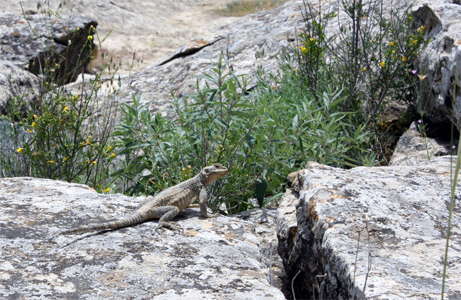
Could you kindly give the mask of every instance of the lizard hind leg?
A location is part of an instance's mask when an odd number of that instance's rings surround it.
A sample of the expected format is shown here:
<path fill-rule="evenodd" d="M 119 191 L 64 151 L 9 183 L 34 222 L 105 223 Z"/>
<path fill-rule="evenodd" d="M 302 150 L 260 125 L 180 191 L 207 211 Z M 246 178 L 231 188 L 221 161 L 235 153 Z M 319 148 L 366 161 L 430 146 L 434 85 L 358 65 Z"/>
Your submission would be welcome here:
<path fill-rule="evenodd" d="M 159 220 L 158 225 L 155 230 L 157 231 L 161 228 L 165 228 L 176 231 L 183 231 L 180 225 L 170 223 L 169 221 L 173 219 L 178 215 L 180 211 L 178 207 L 174 206 L 162 206 L 160 207 L 156 207 L 155 210 L 155 217 L 160 219 Z"/>

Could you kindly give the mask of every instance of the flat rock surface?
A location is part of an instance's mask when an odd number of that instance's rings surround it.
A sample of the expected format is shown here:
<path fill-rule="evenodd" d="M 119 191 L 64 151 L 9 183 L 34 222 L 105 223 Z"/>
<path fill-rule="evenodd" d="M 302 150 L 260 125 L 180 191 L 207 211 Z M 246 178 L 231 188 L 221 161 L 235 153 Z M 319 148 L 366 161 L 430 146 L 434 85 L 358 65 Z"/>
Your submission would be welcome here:
<path fill-rule="evenodd" d="M 296 297 L 315 294 L 320 299 L 440 299 L 441 286 L 450 189 L 450 156 L 435 157 L 429 162 L 415 166 L 361 167 L 345 170 L 312 163 L 307 168 L 291 176 L 297 188 L 286 194 L 279 209 L 278 229 L 279 249 L 289 278 L 296 276 L 294 281 Z M 461 204 L 458 200 L 453 215 L 453 223 L 448 262 L 447 299 L 461 299 Z M 457 185 L 457 196 L 459 200 L 461 184 Z"/>
<path fill-rule="evenodd" d="M 213 39 L 221 26 L 228 24 L 237 18 L 227 17 L 216 13 L 216 9 L 221 8 L 234 0 L 133 0 L 128 2 L 119 0 L 107 1 L 90 0 L 86 1 L 72 1 L 50 0 L 45 1 L 25 0 L 20 3 L 16 0 L 2 0 L 2 8 L 13 13 L 21 14 L 23 10 L 28 11 L 49 12 L 55 14 L 87 16 L 96 19 L 99 24 L 98 30 L 102 48 L 106 49 L 117 62 L 122 61 L 121 71 L 125 72 L 139 69 L 150 64 L 158 62 L 178 49 L 192 41 L 202 39 L 208 40 Z M 37 3 L 41 3 L 40 8 L 37 10 Z"/>
<path fill-rule="evenodd" d="M 5 299 L 209 299 L 285 299 L 279 290 L 268 283 L 270 273 L 259 248 L 260 236 L 269 232 L 248 221 L 237 218 L 223 216 L 206 219 L 198 218 L 198 209 L 189 209 L 176 221 L 184 230 L 183 234 L 169 230 L 155 232 L 156 222 L 149 222 L 136 226 L 96 235 L 90 235 L 83 239 L 79 235 L 57 236 L 59 232 L 83 224 L 118 218 L 128 214 L 138 206 L 142 199 L 118 195 L 101 195 L 86 186 L 45 179 L 25 178 L 0 178 L 0 246 L 2 253 L 0 260 L 0 298 Z"/>

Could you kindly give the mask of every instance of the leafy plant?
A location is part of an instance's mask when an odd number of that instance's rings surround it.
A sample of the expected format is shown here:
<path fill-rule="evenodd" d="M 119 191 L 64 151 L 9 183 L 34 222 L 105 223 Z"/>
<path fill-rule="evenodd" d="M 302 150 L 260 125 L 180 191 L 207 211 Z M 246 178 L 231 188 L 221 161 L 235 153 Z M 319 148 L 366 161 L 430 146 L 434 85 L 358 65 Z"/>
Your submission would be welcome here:
<path fill-rule="evenodd" d="M 116 130 L 117 146 L 124 158 L 123 167 L 115 174 L 123 180 L 127 191 L 131 193 L 151 194 L 193 175 L 206 165 L 216 162 L 224 163 L 230 170 L 230 174 L 213 187 L 213 194 L 219 196 L 210 203 L 215 209 L 224 203 L 229 213 L 251 208 L 249 198 L 256 197 L 260 199 L 282 192 L 286 176 L 289 172 L 301 168 L 309 159 L 337 166 L 350 166 L 374 162 L 373 155 L 368 152 L 369 135 L 365 127 L 355 123 L 354 113 L 340 111 L 345 98 L 343 89 L 335 89 L 327 85 L 316 91 L 306 92 L 303 78 L 287 64 L 280 76 L 261 77 L 256 90 L 250 94 L 244 77 L 234 75 L 221 59 L 211 73 L 205 74 L 203 82 L 198 82 L 196 92 L 193 96 L 176 100 L 177 119 L 173 120 L 165 119 L 158 114 L 153 115 L 135 100 L 133 104 L 124 106 L 121 123 Z"/>

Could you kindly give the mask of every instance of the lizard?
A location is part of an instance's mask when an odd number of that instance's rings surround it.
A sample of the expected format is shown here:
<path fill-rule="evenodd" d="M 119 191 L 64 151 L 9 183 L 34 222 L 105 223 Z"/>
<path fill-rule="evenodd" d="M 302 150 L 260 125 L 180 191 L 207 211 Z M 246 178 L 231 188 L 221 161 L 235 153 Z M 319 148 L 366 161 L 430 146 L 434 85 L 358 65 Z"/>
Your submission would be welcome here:
<path fill-rule="evenodd" d="M 157 229 L 163 227 L 174 230 L 181 226 L 172 224 L 169 222 L 177 216 L 182 211 L 189 207 L 194 201 L 199 200 L 200 208 L 200 213 L 202 217 L 208 217 L 207 210 L 208 195 L 206 190 L 206 186 L 214 182 L 228 173 L 228 169 L 221 164 L 217 163 L 210 166 L 204 167 L 198 174 L 193 177 L 174 186 L 168 188 L 153 196 L 148 197 L 146 202 L 143 204 L 131 215 L 115 221 L 97 224 L 92 224 L 76 228 L 61 232 L 61 234 L 73 234 L 97 231 L 109 231 L 140 224 L 149 221 L 159 219 Z"/>

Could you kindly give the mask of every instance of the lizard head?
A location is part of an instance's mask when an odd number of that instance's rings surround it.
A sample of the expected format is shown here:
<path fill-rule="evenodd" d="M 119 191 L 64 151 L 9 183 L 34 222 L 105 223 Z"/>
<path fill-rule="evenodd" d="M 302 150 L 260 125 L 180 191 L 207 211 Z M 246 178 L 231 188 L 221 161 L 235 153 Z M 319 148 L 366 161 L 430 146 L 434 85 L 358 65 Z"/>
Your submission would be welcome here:
<path fill-rule="evenodd" d="M 200 175 L 202 179 L 202 183 L 207 184 L 205 185 L 210 184 L 214 182 L 228 173 L 228 169 L 221 164 L 217 163 L 214 164 L 206 167 L 202 169 Z"/>

